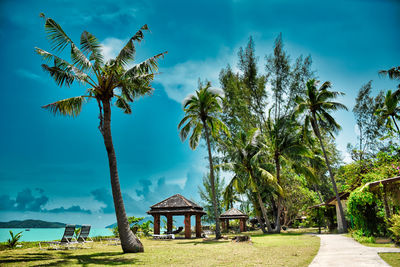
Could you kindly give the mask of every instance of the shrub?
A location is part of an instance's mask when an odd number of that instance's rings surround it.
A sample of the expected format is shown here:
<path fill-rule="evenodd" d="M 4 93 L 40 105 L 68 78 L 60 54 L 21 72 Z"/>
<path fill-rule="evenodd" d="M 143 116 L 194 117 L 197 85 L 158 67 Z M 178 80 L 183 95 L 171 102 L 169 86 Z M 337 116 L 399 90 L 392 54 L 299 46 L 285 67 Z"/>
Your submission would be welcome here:
<path fill-rule="evenodd" d="M 363 235 L 368 237 L 373 236 L 382 235 L 385 231 L 386 226 L 385 223 L 385 215 L 383 205 L 381 200 L 375 195 L 367 190 L 367 188 L 362 188 L 362 187 L 355 190 L 350 194 L 349 199 L 347 204 L 349 216 L 351 217 L 354 224 L 354 230 L 361 230 Z"/>
<path fill-rule="evenodd" d="M 22 236 L 22 231 L 20 232 L 15 235 L 14 235 L 12 231 L 10 229 L 10 234 L 11 238 L 7 240 L 7 246 L 10 248 L 15 248 L 19 240 Z"/>
<path fill-rule="evenodd" d="M 391 227 L 389 227 L 389 231 L 392 232 L 392 237 L 396 244 L 400 244 L 400 215 L 393 215 L 391 219 L 390 218 Z"/>
<path fill-rule="evenodd" d="M 351 236 L 357 241 L 361 243 L 375 243 L 375 238 L 372 236 L 365 236 L 365 235 L 362 230 L 355 230 L 351 232 Z"/>

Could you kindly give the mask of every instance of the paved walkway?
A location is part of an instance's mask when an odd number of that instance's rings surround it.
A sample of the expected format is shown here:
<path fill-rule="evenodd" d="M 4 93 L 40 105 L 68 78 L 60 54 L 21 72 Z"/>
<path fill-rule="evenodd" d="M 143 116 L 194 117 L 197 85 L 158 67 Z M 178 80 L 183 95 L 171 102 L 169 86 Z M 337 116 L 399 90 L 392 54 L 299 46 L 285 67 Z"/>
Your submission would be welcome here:
<path fill-rule="evenodd" d="M 323 235 L 317 235 L 320 239 L 320 248 L 316 256 L 308 267 L 327 266 L 362 267 L 367 266 L 391 266 L 379 257 L 378 252 L 400 252 L 400 249 L 396 248 L 376 247 L 367 247 L 362 245 L 351 238 L 346 237 L 342 235 L 327 234 Z"/>

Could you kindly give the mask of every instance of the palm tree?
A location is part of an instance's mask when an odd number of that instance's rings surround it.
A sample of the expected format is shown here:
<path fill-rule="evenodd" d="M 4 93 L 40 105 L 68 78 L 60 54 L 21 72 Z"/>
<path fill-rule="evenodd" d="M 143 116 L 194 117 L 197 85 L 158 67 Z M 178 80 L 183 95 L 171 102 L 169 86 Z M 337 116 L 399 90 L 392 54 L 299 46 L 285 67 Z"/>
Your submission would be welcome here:
<path fill-rule="evenodd" d="M 291 166 L 298 173 L 304 174 L 307 177 L 314 177 L 312 171 L 304 164 L 311 154 L 311 153 L 307 146 L 301 141 L 300 134 L 300 127 L 294 119 L 292 119 L 292 115 L 288 116 L 282 116 L 278 117 L 274 120 L 269 116 L 265 124 L 265 129 L 264 134 L 266 142 L 266 148 L 273 159 L 275 167 L 275 172 L 277 183 L 281 186 L 281 166 Z M 280 220 L 282 209 L 282 196 L 278 194 L 277 205 L 277 212 L 275 222 L 275 227 L 274 231 L 280 233 Z"/>
<path fill-rule="evenodd" d="M 278 194 L 282 194 L 281 188 L 277 183 L 276 179 L 267 169 L 264 165 L 264 159 L 261 159 L 264 151 L 264 146 L 261 140 L 261 134 L 259 129 L 255 128 L 248 131 L 247 133 L 242 131 L 238 134 L 237 138 L 233 139 L 230 143 L 225 145 L 229 150 L 229 157 L 232 162 L 221 164 L 218 166 L 235 173 L 228 186 L 229 187 L 234 187 L 239 193 L 243 193 L 250 188 L 255 195 L 263 217 L 265 221 L 268 232 L 273 232 L 269 219 L 267 215 L 267 211 L 261 194 L 262 192 L 261 188 L 267 186 L 271 187 L 274 191 L 278 191 Z M 226 191 L 230 191 L 233 189 L 226 189 Z M 265 233 L 265 228 L 261 230 Z"/>
<path fill-rule="evenodd" d="M 379 74 L 383 76 L 388 76 L 390 79 L 395 80 L 400 80 L 400 66 L 396 67 L 394 67 L 388 70 L 383 70 L 379 71 Z M 394 95 L 395 93 L 398 97 L 400 94 L 400 85 L 399 83 L 397 91 L 394 92 Z"/>
<path fill-rule="evenodd" d="M 207 145 L 210 171 L 210 180 L 212 191 L 212 199 L 214 211 L 214 217 L 216 224 L 216 239 L 222 238 L 221 237 L 218 208 L 219 204 L 217 200 L 215 186 L 215 181 L 213 161 L 211 150 L 210 133 L 215 139 L 221 131 L 230 136 L 229 131 L 225 124 L 219 119 L 219 115 L 222 111 L 222 96 L 215 90 L 211 89 L 211 83 L 208 82 L 204 87 L 200 84 L 199 88 L 194 95 L 190 95 L 184 100 L 183 104 L 185 116 L 178 125 L 178 129 L 180 129 L 180 137 L 182 141 L 186 140 L 191 130 L 193 131 L 189 139 L 189 147 L 194 150 L 198 145 L 202 135 L 205 137 Z"/>
<path fill-rule="evenodd" d="M 69 46 L 70 50 L 71 63 L 51 53 L 39 48 L 35 48 L 36 53 L 42 56 L 45 61 L 54 65 L 42 64 L 43 71 L 48 72 L 60 88 L 64 85 L 68 87 L 75 82 L 87 86 L 86 94 L 62 100 L 43 106 L 54 114 L 65 115 L 75 117 L 81 112 L 82 106 L 90 100 L 95 99 L 99 108 L 99 129 L 103 137 L 108 157 L 112 191 L 117 222 L 122 248 L 125 253 L 140 252 L 144 251 L 143 245 L 130 229 L 126 214 L 121 192 L 117 167 L 117 162 L 111 134 L 111 102 L 115 99 L 114 105 L 128 114 L 132 113 L 130 103 L 137 97 L 152 93 L 151 83 L 158 68 L 157 60 L 167 52 L 161 53 L 129 68 L 127 63 L 132 63 L 135 55 L 135 42 L 140 42 L 144 37 L 144 31 L 149 30 L 146 24 L 132 36 L 116 58 L 105 62 L 101 53 L 101 44 L 95 36 L 86 31 L 81 34 L 80 49 L 75 44 L 53 19 L 45 17 L 43 13 L 39 16 L 45 19 L 45 31 L 54 51 L 61 53 L 63 49 Z"/>
<path fill-rule="evenodd" d="M 386 127 L 390 129 L 393 129 L 392 121 L 395 126 L 399 135 L 400 135 L 400 130 L 395 118 L 400 119 L 400 108 L 399 104 L 400 98 L 400 94 L 392 93 L 392 91 L 388 90 L 387 94 L 386 94 L 383 107 L 377 110 L 375 114 L 379 115 L 382 121 L 386 121 Z"/>
<path fill-rule="evenodd" d="M 340 217 L 341 221 L 338 219 L 338 232 L 347 232 L 347 227 L 342 206 L 331 166 L 323 142 L 320 127 L 330 133 L 334 132 L 335 133 L 341 129 L 340 125 L 335 120 L 329 113 L 331 111 L 335 111 L 339 109 L 347 110 L 346 106 L 338 102 L 330 101 L 343 94 L 343 93 L 332 91 L 328 91 L 332 84 L 328 81 L 323 83 L 319 89 L 317 87 L 319 82 L 314 79 L 310 79 L 306 85 L 306 94 L 304 98 L 300 97 L 297 97 L 296 101 L 298 105 L 297 110 L 297 114 L 305 113 L 305 120 L 304 127 L 308 128 L 310 123 L 315 134 L 319 140 L 324 156 L 332 184 L 339 210 L 338 218 Z"/>

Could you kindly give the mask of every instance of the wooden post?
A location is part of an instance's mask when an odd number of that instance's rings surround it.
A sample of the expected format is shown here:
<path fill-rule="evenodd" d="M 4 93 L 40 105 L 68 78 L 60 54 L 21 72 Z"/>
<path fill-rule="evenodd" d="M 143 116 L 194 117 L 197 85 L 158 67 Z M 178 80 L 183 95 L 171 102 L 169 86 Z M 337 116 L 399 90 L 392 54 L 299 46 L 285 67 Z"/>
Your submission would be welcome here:
<path fill-rule="evenodd" d="M 165 216 L 167 217 L 167 233 L 170 234 L 172 233 L 172 229 L 173 225 L 172 215 L 168 214 L 170 215 Z"/>
<path fill-rule="evenodd" d="M 185 225 L 185 237 L 186 239 L 190 239 L 191 237 L 191 215 L 188 213 L 186 213 L 185 216 L 185 221 L 184 219 Z"/>
<path fill-rule="evenodd" d="M 196 214 L 196 237 L 199 238 L 201 237 L 201 216 L 200 214 Z"/>
<path fill-rule="evenodd" d="M 391 217 L 389 205 L 387 199 L 387 191 L 386 184 L 383 184 L 383 192 L 384 204 L 386 216 L 387 220 L 388 219 Z"/>
<path fill-rule="evenodd" d="M 225 219 L 222 219 L 221 221 L 221 225 L 223 230 L 226 230 L 226 226 Z"/>
<path fill-rule="evenodd" d="M 226 229 L 228 232 L 229 228 L 229 219 L 226 219 Z"/>
<path fill-rule="evenodd" d="M 160 214 L 155 214 L 153 215 L 154 219 L 154 233 L 155 235 L 159 235 L 160 233 Z"/>
<path fill-rule="evenodd" d="M 245 232 L 245 219 L 240 219 L 240 232 Z"/>

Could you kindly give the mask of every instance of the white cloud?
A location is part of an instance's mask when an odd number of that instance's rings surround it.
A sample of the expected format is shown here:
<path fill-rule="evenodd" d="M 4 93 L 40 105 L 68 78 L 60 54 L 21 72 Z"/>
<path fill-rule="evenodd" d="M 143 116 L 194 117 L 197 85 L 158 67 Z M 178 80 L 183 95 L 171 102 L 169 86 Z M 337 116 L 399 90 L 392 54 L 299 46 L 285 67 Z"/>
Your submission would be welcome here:
<path fill-rule="evenodd" d="M 111 38 L 107 38 L 101 43 L 102 45 L 102 52 L 104 56 L 105 61 L 109 61 L 108 60 L 116 57 L 120 51 L 124 46 L 126 44 L 127 40 L 122 40 L 117 38 L 109 37 Z"/>
<path fill-rule="evenodd" d="M 227 63 L 233 64 L 235 56 L 231 49 L 223 49 L 219 56 L 216 58 L 210 58 L 200 61 L 187 61 L 183 63 L 180 63 L 168 68 L 163 68 L 160 70 L 162 73 L 157 81 L 162 84 L 169 98 L 170 98 L 180 103 L 190 94 L 197 90 L 198 86 L 198 79 L 211 81 L 213 87 L 219 87 L 219 73 L 222 68 L 226 67 Z"/>
<path fill-rule="evenodd" d="M 42 78 L 38 75 L 30 71 L 23 69 L 19 69 L 15 71 L 17 72 L 16 73 L 21 76 L 27 78 L 37 81 L 42 81 Z"/>

